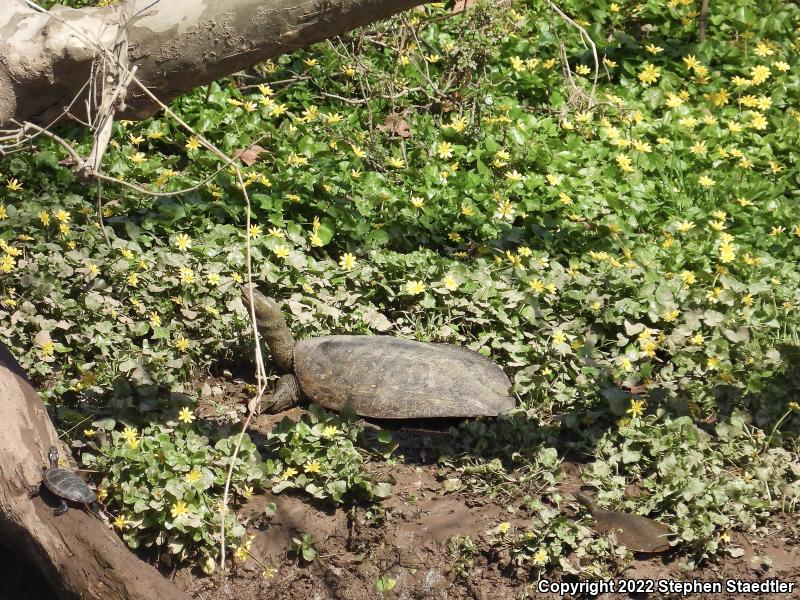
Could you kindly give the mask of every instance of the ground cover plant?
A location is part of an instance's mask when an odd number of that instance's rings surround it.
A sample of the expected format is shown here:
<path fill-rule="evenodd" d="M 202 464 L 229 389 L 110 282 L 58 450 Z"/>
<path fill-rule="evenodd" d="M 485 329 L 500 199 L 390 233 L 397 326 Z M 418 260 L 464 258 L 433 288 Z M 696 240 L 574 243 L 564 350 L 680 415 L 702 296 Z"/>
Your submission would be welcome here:
<path fill-rule="evenodd" d="M 800 492 L 798 363 L 800 286 L 800 214 L 797 193 L 799 9 L 791 3 L 735 1 L 712 7 L 706 41 L 699 43 L 697 7 L 683 0 L 628 2 L 574 0 L 561 5 L 597 45 L 598 64 L 578 31 L 541 2 L 477 3 L 463 13 L 442 2 L 264 64 L 176 100 L 171 108 L 226 153 L 241 151 L 254 218 L 248 230 L 236 176 L 164 114 L 141 123 L 116 122 L 104 172 L 158 193 L 204 184 L 180 196 L 154 198 L 123 186 L 107 186 L 99 215 L 94 193 L 80 185 L 59 145 L 39 137 L 34 151 L 0 160 L 0 336 L 48 397 L 60 429 L 76 442 L 125 541 L 212 564 L 219 541 L 215 514 L 243 407 L 215 420 L 195 416 L 200 371 L 232 365 L 248 348 L 246 318 L 237 287 L 246 277 L 245 240 L 252 244 L 255 283 L 286 304 L 290 328 L 300 337 L 342 332 L 387 334 L 467 346 L 491 357 L 512 376 L 520 409 L 509 418 L 459 425 L 462 445 L 443 452 L 442 475 L 452 492 L 465 487 L 495 498 L 522 498 L 532 522 L 523 531 L 499 521 L 483 552 L 508 554 L 535 577 L 552 570 L 596 575 L 617 572 L 630 556 L 562 512 L 573 503 L 567 494 L 543 494 L 559 480 L 559 457 L 575 456 L 587 464 L 581 475 L 605 507 L 650 515 L 672 525 L 678 550 L 692 564 L 738 553 L 730 533 L 754 530 L 779 512 L 794 513 Z M 405 458 L 376 450 L 356 424 L 315 408 L 302 420 L 282 423 L 259 445 L 248 440 L 237 460 L 232 494 L 237 504 L 262 490 L 301 492 L 332 505 L 374 502 L 392 492 L 371 469 Z M 460 570 L 467 573 L 478 543 L 464 536 L 452 544 Z M 231 516 L 229 533 L 247 560 L 245 529 Z M 64 132 L 85 156 L 92 142 L 77 130 Z"/>

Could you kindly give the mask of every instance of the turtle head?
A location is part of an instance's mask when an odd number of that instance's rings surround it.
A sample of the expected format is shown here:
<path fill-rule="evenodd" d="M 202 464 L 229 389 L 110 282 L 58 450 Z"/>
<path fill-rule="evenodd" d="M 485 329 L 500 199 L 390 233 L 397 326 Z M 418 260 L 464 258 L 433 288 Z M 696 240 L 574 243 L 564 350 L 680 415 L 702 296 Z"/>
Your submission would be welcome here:
<path fill-rule="evenodd" d="M 295 341 L 287 326 L 279 305 L 273 299 L 246 285 L 240 286 L 245 304 L 254 311 L 257 328 L 260 334 L 265 340 L 279 370 L 284 373 L 289 373 L 293 371 L 293 354 Z M 252 292 L 252 306 L 250 302 L 251 290 Z"/>
<path fill-rule="evenodd" d="M 581 490 L 573 493 L 574 498 L 589 511 L 590 514 L 593 514 L 598 511 L 598 507 L 596 503 L 590 494 L 585 491 Z"/>
<path fill-rule="evenodd" d="M 48 453 L 48 457 L 51 468 L 57 468 L 58 466 L 59 454 L 57 449 L 55 446 L 51 446 Z"/>

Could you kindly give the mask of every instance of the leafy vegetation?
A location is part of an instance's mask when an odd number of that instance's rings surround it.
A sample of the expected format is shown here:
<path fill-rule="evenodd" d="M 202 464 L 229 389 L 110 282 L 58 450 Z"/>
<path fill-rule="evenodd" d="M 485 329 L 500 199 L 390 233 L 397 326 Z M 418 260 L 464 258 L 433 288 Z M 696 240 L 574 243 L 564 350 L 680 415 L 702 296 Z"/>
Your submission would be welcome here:
<path fill-rule="evenodd" d="M 795 510 L 800 491 L 798 389 L 800 219 L 797 212 L 798 69 L 800 9 L 791 3 L 734 1 L 712 5 L 707 42 L 699 43 L 695 3 L 571 0 L 562 4 L 598 45 L 599 71 L 578 32 L 536 0 L 504 6 L 484 1 L 456 15 L 442 2 L 259 66 L 251 73 L 212 84 L 174 102 L 173 107 L 195 130 L 229 154 L 241 150 L 254 219 L 248 231 L 237 178 L 193 136 L 162 114 L 142 123 L 117 122 L 104 166 L 107 174 L 161 193 L 207 183 L 179 196 L 152 198 L 122 186 L 106 186 L 100 219 L 93 194 L 76 181 L 58 144 L 39 137 L 35 151 L 0 160 L 4 194 L 0 212 L 0 337 L 54 402 L 64 431 L 97 414 L 118 419 L 109 448 L 88 458 L 113 509 L 132 521 L 122 534 L 131 543 L 159 543 L 176 552 L 187 543 L 211 544 L 213 516 L 199 511 L 216 503 L 229 441 L 212 443 L 191 430 L 158 425 L 154 404 L 120 390 L 141 375 L 193 397 L 197 370 L 209 364 L 225 364 L 244 349 L 246 318 L 235 286 L 246 278 L 245 240 L 252 244 L 254 279 L 262 290 L 286 301 L 290 326 L 300 337 L 334 332 L 381 333 L 464 345 L 493 358 L 513 376 L 520 409 L 513 419 L 463 425 L 462 434 L 475 442 L 470 462 L 448 463 L 470 488 L 503 498 L 515 494 L 503 472 L 527 468 L 523 495 L 555 481 L 558 451 L 568 451 L 591 462 L 583 476 L 604 506 L 647 514 L 674 525 L 678 546 L 697 560 L 734 552 L 728 531 L 751 530 L 772 513 Z M 315 409 L 302 422 L 278 425 L 261 460 L 248 442 L 234 484 L 240 498 L 248 485 L 296 489 L 337 502 L 381 497 L 356 448 L 358 426 Z M 565 498 L 550 506 L 530 496 L 531 527 L 526 532 L 497 531 L 495 544 L 523 565 L 600 573 L 611 569 L 620 556 L 586 527 L 564 516 Z M 62 132 L 86 155 L 92 140 L 77 130 Z M 121 427 L 142 423 L 134 449 Z M 202 488 L 185 483 L 194 466 L 203 469 Z M 191 518 L 169 514 L 177 501 L 192 507 Z M 569 567 L 563 556 L 573 549 L 587 559 Z M 476 552 L 462 542 L 462 571 Z M 626 497 L 630 483 L 643 493 Z"/>

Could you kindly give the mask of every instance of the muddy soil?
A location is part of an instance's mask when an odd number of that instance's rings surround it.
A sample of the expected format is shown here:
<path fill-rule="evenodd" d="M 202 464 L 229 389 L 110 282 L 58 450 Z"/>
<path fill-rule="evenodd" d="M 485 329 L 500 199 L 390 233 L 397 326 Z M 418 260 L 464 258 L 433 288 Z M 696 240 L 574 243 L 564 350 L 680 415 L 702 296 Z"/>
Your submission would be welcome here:
<path fill-rule="evenodd" d="M 510 566 L 508 557 L 495 555 L 489 549 L 487 532 L 504 520 L 521 529 L 528 521 L 521 513 L 509 513 L 507 508 L 469 494 L 444 494 L 434 467 L 398 465 L 393 468 L 396 483 L 393 496 L 383 504 L 387 511 L 383 523 L 370 524 L 361 510 L 354 516 L 345 510 L 334 510 L 316 506 L 301 497 L 264 495 L 253 499 L 242 511 L 255 538 L 252 549 L 255 559 L 237 567 L 226 581 L 199 576 L 187 568 L 176 573 L 176 582 L 196 598 L 228 600 L 260 599 L 364 600 L 377 598 L 414 599 L 432 598 L 476 600 L 559 597 L 553 594 L 539 594 L 527 571 Z M 756 539 L 735 535 L 733 542 L 744 549 L 743 555 L 691 572 L 682 571 L 683 558 L 671 555 L 634 561 L 619 578 L 691 580 L 719 580 L 736 579 L 759 581 L 775 578 L 800 585 L 800 531 L 793 519 L 778 519 Z M 475 541 L 480 550 L 473 565 L 458 569 L 458 560 L 450 548 L 450 539 L 467 534 Z M 292 550 L 292 539 L 306 533 L 313 535 L 319 557 L 312 563 L 303 564 Z M 374 586 L 381 576 L 396 580 L 393 591 L 379 594 Z M 766 597 L 756 594 L 721 594 L 694 594 L 692 598 L 727 598 Z M 273 502 L 279 507 L 272 517 L 264 517 L 264 507 Z M 800 598 L 798 593 L 771 595 L 770 598 Z M 647 597 L 605 594 L 601 598 Z M 651 597 L 671 597 L 654 593 Z M 264 568 L 274 569 L 265 576 Z"/>

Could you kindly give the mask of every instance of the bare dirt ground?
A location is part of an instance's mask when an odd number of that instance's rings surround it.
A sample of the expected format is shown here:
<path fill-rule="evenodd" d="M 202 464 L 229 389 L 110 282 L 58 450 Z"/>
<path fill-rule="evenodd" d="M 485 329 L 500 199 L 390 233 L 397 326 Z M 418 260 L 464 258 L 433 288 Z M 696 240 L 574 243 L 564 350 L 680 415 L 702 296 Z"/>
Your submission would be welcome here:
<path fill-rule="evenodd" d="M 198 599 L 275 599 L 364 600 L 376 598 L 421 599 L 425 598 L 490 600 L 499 598 L 558 597 L 539 593 L 527 570 L 512 567 L 507 556 L 493 554 L 486 540 L 486 532 L 504 520 L 521 529 L 528 523 L 523 513 L 509 514 L 505 508 L 470 494 L 443 494 L 433 467 L 397 465 L 393 472 L 397 481 L 394 494 L 385 504 L 387 515 L 382 525 L 367 525 L 361 511 L 354 518 L 345 510 L 326 510 L 296 496 L 258 496 L 244 508 L 254 535 L 253 553 L 260 562 L 277 570 L 271 577 L 263 577 L 261 566 L 252 561 L 237 567 L 228 579 L 199 578 L 189 568 L 177 572 L 176 582 Z M 758 582 L 771 578 L 800 583 L 800 550 L 797 545 L 800 534 L 796 521 L 778 518 L 758 540 L 738 535 L 733 540 L 746 551 L 741 557 L 728 559 L 693 572 L 681 571 L 682 557 L 673 555 L 634 561 L 620 577 L 641 579 L 710 580 L 739 579 Z M 467 576 L 460 575 L 448 543 L 453 536 L 469 534 L 481 550 Z M 311 564 L 301 564 L 292 551 L 292 538 L 309 532 L 317 542 L 318 558 Z M 397 581 L 393 591 L 379 595 L 374 584 L 383 575 Z M 766 597 L 759 594 L 695 594 L 693 598 L 723 598 Z M 279 508 L 271 518 L 262 517 L 264 506 L 273 501 Z M 769 596 L 775 598 L 800 598 L 800 593 Z M 630 596 L 605 594 L 602 598 Z M 659 593 L 651 597 L 670 597 Z"/>

